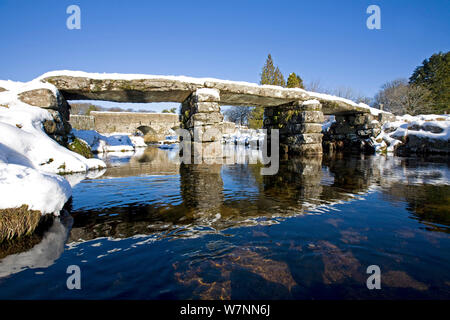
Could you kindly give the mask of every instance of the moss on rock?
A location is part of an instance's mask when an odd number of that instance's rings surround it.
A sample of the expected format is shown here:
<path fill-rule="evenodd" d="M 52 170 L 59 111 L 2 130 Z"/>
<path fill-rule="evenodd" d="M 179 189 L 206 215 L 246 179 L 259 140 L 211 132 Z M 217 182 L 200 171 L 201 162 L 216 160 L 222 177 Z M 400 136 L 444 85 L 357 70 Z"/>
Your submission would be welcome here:
<path fill-rule="evenodd" d="M 74 138 L 72 142 L 68 145 L 69 150 L 70 150 L 79 154 L 85 157 L 86 158 L 93 158 L 93 154 L 89 146 L 83 141 L 77 138 Z"/>

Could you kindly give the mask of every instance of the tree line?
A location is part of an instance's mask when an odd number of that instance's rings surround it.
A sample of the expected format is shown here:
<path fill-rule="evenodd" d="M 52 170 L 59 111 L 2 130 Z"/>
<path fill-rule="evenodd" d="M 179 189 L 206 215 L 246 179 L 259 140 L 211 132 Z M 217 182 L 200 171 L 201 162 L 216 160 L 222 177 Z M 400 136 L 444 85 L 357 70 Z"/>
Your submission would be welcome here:
<path fill-rule="evenodd" d="M 409 79 L 395 79 L 384 84 L 373 98 L 365 96 L 349 87 L 339 87 L 331 90 L 323 87 L 319 80 L 314 80 L 305 85 L 302 78 L 294 72 L 290 73 L 286 81 L 278 66 L 275 66 L 270 53 L 267 58 L 260 75 L 260 85 L 273 85 L 290 88 L 300 88 L 316 92 L 331 94 L 358 102 L 363 102 L 375 108 L 382 109 L 398 115 L 407 114 L 413 115 L 434 113 L 438 114 L 449 113 L 450 109 L 450 52 L 443 53 L 439 52 L 424 60 L 413 72 Z M 262 128 L 264 112 L 263 107 L 256 107 L 242 106 L 228 109 L 224 113 L 227 120 L 242 125 L 247 125 L 251 128 Z"/>

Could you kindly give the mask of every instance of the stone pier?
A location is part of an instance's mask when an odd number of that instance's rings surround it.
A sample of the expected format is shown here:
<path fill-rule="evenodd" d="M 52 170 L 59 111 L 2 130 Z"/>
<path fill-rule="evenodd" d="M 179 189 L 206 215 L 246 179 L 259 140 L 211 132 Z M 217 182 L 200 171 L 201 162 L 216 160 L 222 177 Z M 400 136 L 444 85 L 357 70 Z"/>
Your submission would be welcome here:
<path fill-rule="evenodd" d="M 191 136 L 190 146 L 192 146 L 192 155 L 196 158 L 221 158 L 222 154 L 221 142 L 223 133 L 222 132 L 223 116 L 220 111 L 220 93 L 218 89 L 202 88 L 192 93 L 182 104 L 181 109 L 181 128 L 188 130 Z M 184 139 L 185 147 L 187 142 Z"/>
<path fill-rule="evenodd" d="M 265 108 L 264 117 L 264 128 L 268 130 L 267 133 L 270 141 L 270 131 L 273 129 L 279 129 L 280 153 L 296 154 L 303 155 L 313 155 L 322 154 L 322 123 L 324 120 L 321 103 L 315 99 L 308 101 L 299 101 L 278 106 Z"/>
<path fill-rule="evenodd" d="M 375 152 L 375 150 L 371 137 L 376 137 L 380 134 L 383 124 L 390 121 L 395 121 L 395 115 L 380 112 L 377 116 L 366 111 L 366 113 L 342 114 L 335 116 L 335 121 L 325 133 L 323 139 L 323 145 L 327 153 L 346 151 L 363 152 L 371 154 Z"/>

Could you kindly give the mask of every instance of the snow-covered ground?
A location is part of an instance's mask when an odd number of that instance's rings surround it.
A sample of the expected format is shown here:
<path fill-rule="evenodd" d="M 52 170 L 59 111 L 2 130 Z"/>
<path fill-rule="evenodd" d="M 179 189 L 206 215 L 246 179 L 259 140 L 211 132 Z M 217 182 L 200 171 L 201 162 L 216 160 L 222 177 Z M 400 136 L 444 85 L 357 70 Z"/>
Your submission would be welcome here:
<path fill-rule="evenodd" d="M 94 130 L 74 130 L 71 131 L 75 137 L 87 143 L 93 152 L 98 153 L 110 153 L 112 152 L 117 153 L 121 152 L 126 153 L 132 153 L 138 149 L 147 147 L 147 145 L 144 141 L 144 137 L 139 135 L 133 135 L 126 133 L 99 133 Z M 166 149 L 174 148 L 178 141 L 178 137 L 172 129 L 170 135 L 166 136 L 164 140 L 160 141 L 157 145 L 159 148 Z"/>
<path fill-rule="evenodd" d="M 396 121 L 388 122 L 383 125 L 381 133 L 375 138 L 373 140 L 377 152 L 382 152 L 386 151 L 390 153 L 394 152 L 397 147 L 401 145 L 406 141 L 406 137 L 414 137 L 423 139 L 430 142 L 440 140 L 449 142 L 450 138 L 450 115 L 421 115 L 415 116 L 406 115 L 402 116 L 397 116 Z"/>
<path fill-rule="evenodd" d="M 0 209 L 13 208 L 28 205 L 29 209 L 38 210 L 43 214 L 50 213 L 58 214 L 71 195 L 70 183 L 57 173 L 82 172 L 105 167 L 104 162 L 98 159 L 88 159 L 61 146 L 44 132 L 42 124 L 44 120 L 54 120 L 47 110 L 29 105 L 18 99 L 18 94 L 25 91 L 42 88 L 49 89 L 58 97 L 59 93 L 54 86 L 36 81 L 25 83 L 9 81 L 0 81 L 0 87 L 7 90 L 0 93 Z"/>
<path fill-rule="evenodd" d="M 144 141 L 144 138 L 141 136 L 130 135 L 127 133 L 119 133 L 101 134 L 94 130 L 77 130 L 73 129 L 72 132 L 76 138 L 80 139 L 87 143 L 90 147 L 92 151 L 96 153 L 113 152 L 131 152 L 138 148 L 147 146 Z"/>

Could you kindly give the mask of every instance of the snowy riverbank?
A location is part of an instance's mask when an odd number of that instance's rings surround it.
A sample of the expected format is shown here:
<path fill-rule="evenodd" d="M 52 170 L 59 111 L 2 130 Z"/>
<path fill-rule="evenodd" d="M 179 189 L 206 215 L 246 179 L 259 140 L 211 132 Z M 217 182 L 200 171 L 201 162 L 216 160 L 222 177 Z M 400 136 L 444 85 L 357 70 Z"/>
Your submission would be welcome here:
<path fill-rule="evenodd" d="M 72 130 L 72 134 L 77 138 L 82 140 L 88 144 L 91 149 L 93 153 L 116 152 L 126 152 L 133 151 L 137 148 L 146 147 L 143 136 L 138 136 L 130 135 L 126 133 L 119 133 L 101 134 L 96 131 L 92 130 Z"/>
<path fill-rule="evenodd" d="M 7 81 L 0 81 L 0 109 L 0 209 L 17 208 L 27 204 L 29 210 L 37 210 L 43 214 L 52 213 L 57 215 L 71 195 L 71 188 L 66 179 L 58 175 L 71 172 L 85 172 L 89 170 L 105 167 L 105 163 L 98 159 L 88 159 L 63 147 L 45 133 L 43 126 L 44 121 L 53 121 L 52 117 L 48 110 L 30 105 L 19 99 L 21 93 L 32 90 L 50 90 L 58 99 L 59 95 L 58 89 L 49 84 L 44 84 L 38 81 L 33 81 L 26 83 Z"/>
<path fill-rule="evenodd" d="M 381 128 L 381 132 L 376 138 L 372 138 L 377 152 L 400 153 L 450 153 L 450 115 L 419 115 L 415 116 L 405 115 L 403 116 L 397 116 L 395 121 L 385 123 Z"/>
<path fill-rule="evenodd" d="M 100 133 L 94 130 L 72 130 L 73 135 L 87 144 L 90 148 L 92 152 L 97 153 L 124 152 L 122 153 L 134 152 L 140 148 L 144 148 L 148 146 L 144 140 L 144 136 L 140 135 L 134 135 L 126 133 Z M 178 144 L 178 137 L 172 129 L 171 135 L 166 136 L 164 140 L 160 141 L 152 145 L 154 145 L 162 149 L 169 149 Z"/>

